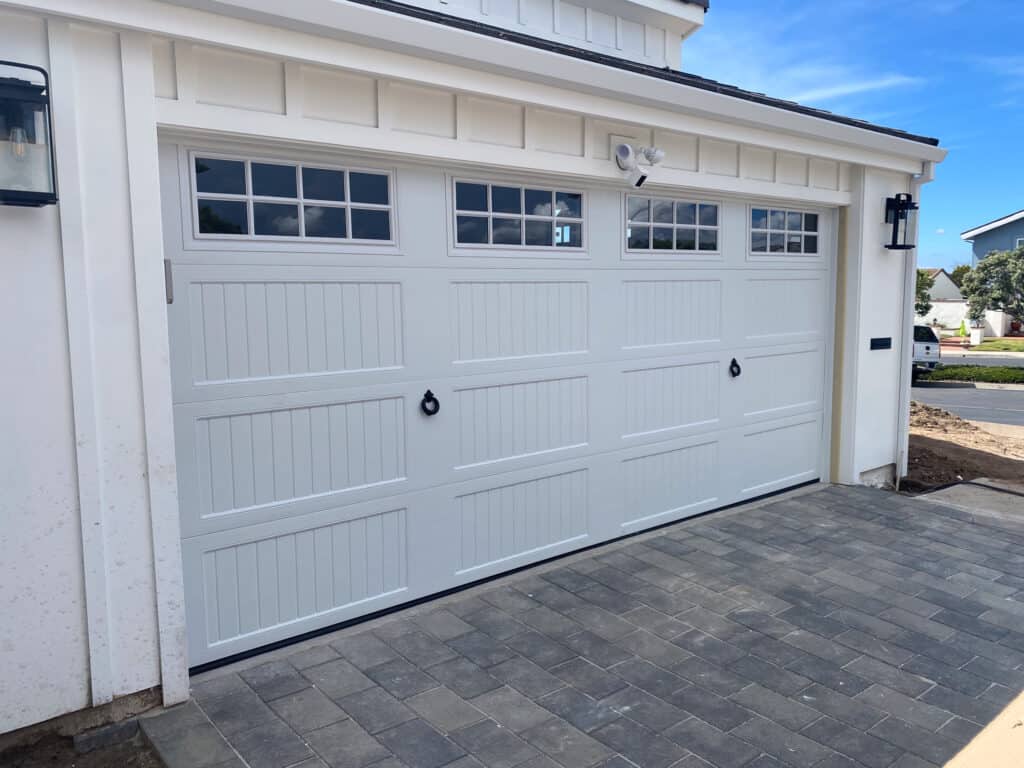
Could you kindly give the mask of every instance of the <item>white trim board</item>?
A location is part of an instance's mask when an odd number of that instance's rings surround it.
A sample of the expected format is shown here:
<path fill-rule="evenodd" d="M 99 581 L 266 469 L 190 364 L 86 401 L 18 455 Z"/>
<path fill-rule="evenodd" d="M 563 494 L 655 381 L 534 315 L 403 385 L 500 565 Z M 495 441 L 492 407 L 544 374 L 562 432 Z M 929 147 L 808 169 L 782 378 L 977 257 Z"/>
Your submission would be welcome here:
<path fill-rule="evenodd" d="M 319 34 L 309 34 L 147 0 L 127 4 L 113 0 L 7 0 L 12 5 L 233 48 L 452 88 L 626 121 L 644 123 L 744 143 L 917 174 L 924 160 L 942 160 L 947 151 L 936 147 L 690 87 L 371 8 L 325 0 L 297 0 L 289 5 L 292 25 L 313 29 Z M 460 59 L 473 67 L 422 58 L 423 51 L 460 51 Z M 280 6 L 273 0 L 253 0 L 249 10 L 276 16 Z M 358 36 L 364 45 L 341 41 Z M 394 52 L 396 48 L 422 55 Z"/>

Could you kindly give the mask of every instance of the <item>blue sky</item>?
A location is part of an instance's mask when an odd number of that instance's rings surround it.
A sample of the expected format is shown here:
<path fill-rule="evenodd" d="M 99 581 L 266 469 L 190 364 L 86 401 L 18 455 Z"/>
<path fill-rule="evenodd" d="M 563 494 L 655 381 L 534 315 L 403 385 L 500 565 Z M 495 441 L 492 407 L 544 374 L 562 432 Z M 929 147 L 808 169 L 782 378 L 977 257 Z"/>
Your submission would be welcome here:
<path fill-rule="evenodd" d="M 885 3 L 874 0 L 713 0 L 704 26 L 683 45 L 683 69 L 750 89 L 936 138 L 950 153 L 922 194 L 918 265 L 947 268 L 970 260 L 970 247 L 958 237 L 961 231 L 1024 208 L 1024 49 L 1024 4 L 1016 0 L 907 0 Z"/>

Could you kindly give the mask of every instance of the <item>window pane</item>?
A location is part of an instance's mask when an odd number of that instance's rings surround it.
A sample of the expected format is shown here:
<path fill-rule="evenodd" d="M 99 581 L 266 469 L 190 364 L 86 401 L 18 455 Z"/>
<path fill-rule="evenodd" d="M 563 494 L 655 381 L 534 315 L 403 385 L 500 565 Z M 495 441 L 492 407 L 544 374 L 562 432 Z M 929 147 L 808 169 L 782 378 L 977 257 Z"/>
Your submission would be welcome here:
<path fill-rule="evenodd" d="M 717 229 L 701 229 L 698 231 L 699 237 L 699 250 L 704 251 L 715 251 L 718 247 L 718 233 Z"/>
<path fill-rule="evenodd" d="M 803 229 L 807 232 L 818 232 L 818 215 L 816 214 L 808 213 L 804 215 L 804 224 Z"/>
<path fill-rule="evenodd" d="M 493 237 L 492 242 L 495 244 L 503 244 L 518 245 L 522 243 L 522 219 L 514 219 L 494 218 L 492 224 L 492 233 Z"/>
<path fill-rule="evenodd" d="M 787 253 L 794 253 L 798 254 L 802 252 L 802 236 L 798 234 L 789 234 L 787 237 Z"/>
<path fill-rule="evenodd" d="M 700 224 L 704 226 L 717 226 L 718 222 L 718 206 L 702 204 L 700 207 Z"/>
<path fill-rule="evenodd" d="M 766 229 L 768 222 L 768 211 L 764 209 L 755 209 L 757 208 L 751 210 L 751 227 L 755 229 Z"/>
<path fill-rule="evenodd" d="M 211 200 L 199 199 L 198 205 L 199 233 L 204 234 L 248 234 L 247 206 L 245 202 L 239 201 Z"/>
<path fill-rule="evenodd" d="M 310 199 L 336 201 L 345 201 L 344 172 L 332 170 L 312 168 L 302 168 L 303 198 Z"/>
<path fill-rule="evenodd" d="M 755 252 L 767 252 L 768 244 L 768 235 L 764 232 L 754 232 L 751 236 L 751 250 Z"/>
<path fill-rule="evenodd" d="M 692 228 L 681 228 L 676 230 L 676 249 L 679 250 L 691 251 L 696 250 L 696 230 Z"/>
<path fill-rule="evenodd" d="M 387 205 L 389 202 L 388 179 L 387 175 L 356 172 L 349 172 L 349 179 L 350 197 L 353 202 Z"/>
<path fill-rule="evenodd" d="M 818 237 L 815 235 L 808 235 L 804 237 L 804 253 L 815 254 L 818 252 Z"/>
<path fill-rule="evenodd" d="M 785 223 L 786 215 L 784 211 L 771 210 L 770 215 L 770 220 L 769 225 L 771 229 L 783 230 L 785 227 Z"/>
<path fill-rule="evenodd" d="M 770 252 L 777 253 L 784 252 L 785 242 L 785 235 L 781 233 L 771 233 L 770 236 L 769 247 Z"/>
<path fill-rule="evenodd" d="M 297 197 L 296 166 L 259 163 L 252 163 L 252 183 L 254 195 L 293 198 Z"/>
<path fill-rule="evenodd" d="M 240 161 L 236 161 L 196 157 L 195 162 L 197 192 L 241 194 L 246 194 L 244 163 Z"/>
<path fill-rule="evenodd" d="M 350 213 L 351 217 L 352 236 L 354 239 L 391 240 L 389 211 L 383 210 L 369 210 L 353 208 Z"/>
<path fill-rule="evenodd" d="M 802 214 L 798 212 L 789 212 L 787 215 L 787 229 L 791 231 L 800 231 L 802 226 Z"/>
<path fill-rule="evenodd" d="M 488 237 L 488 219 L 483 217 L 457 216 L 457 243 L 480 243 L 485 244 L 489 242 Z"/>
<path fill-rule="evenodd" d="M 674 232 L 673 228 L 653 227 L 652 247 L 657 250 L 671 250 L 673 247 L 673 236 Z"/>
<path fill-rule="evenodd" d="M 535 246 L 550 246 L 553 244 L 552 223 L 548 221 L 527 220 L 525 223 L 525 241 L 526 245 Z"/>
<path fill-rule="evenodd" d="M 650 228 L 647 226 L 634 226 L 627 229 L 628 247 L 632 249 L 650 249 Z"/>
<path fill-rule="evenodd" d="M 305 235 L 311 237 L 345 238 L 347 229 L 345 208 L 336 207 L 314 206 L 306 205 L 304 211 Z"/>
<path fill-rule="evenodd" d="M 649 199 L 636 197 L 628 197 L 628 218 L 632 221 L 650 221 L 650 203 Z"/>
<path fill-rule="evenodd" d="M 570 224 L 556 224 L 555 229 L 555 242 L 556 246 L 572 247 L 582 247 L 582 226 L 578 223 L 572 223 Z"/>
<path fill-rule="evenodd" d="M 525 213 L 532 215 L 543 216 L 549 216 L 553 215 L 553 192 L 548 190 L 525 189 Z"/>
<path fill-rule="evenodd" d="M 521 213 L 521 190 L 517 187 L 507 187 L 493 186 L 491 189 L 492 211 L 502 213 Z"/>
<path fill-rule="evenodd" d="M 693 225 L 697 224 L 697 205 L 693 203 L 676 203 L 676 224 Z"/>
<path fill-rule="evenodd" d="M 582 195 L 576 193 L 556 192 L 556 216 L 562 216 L 576 218 L 582 218 Z"/>
<path fill-rule="evenodd" d="M 298 216 L 298 206 L 258 202 L 253 204 L 253 212 L 254 234 L 269 236 L 295 236 L 299 235 Z"/>
<path fill-rule="evenodd" d="M 672 201 L 658 200 L 654 200 L 652 212 L 653 222 L 673 224 L 673 209 L 674 205 Z"/>
<path fill-rule="evenodd" d="M 477 211 L 488 211 L 487 198 L 487 189 L 486 185 L 461 182 L 456 182 L 456 207 L 458 210 Z"/>

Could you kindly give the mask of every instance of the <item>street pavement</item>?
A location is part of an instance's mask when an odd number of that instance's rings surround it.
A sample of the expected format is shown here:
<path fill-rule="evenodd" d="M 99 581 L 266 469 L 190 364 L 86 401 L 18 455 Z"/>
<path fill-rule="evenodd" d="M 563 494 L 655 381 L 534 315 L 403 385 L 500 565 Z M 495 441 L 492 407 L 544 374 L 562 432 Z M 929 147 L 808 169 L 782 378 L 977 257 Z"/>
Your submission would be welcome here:
<path fill-rule="evenodd" d="M 1024 354 L 1018 353 L 1001 353 L 963 352 L 948 346 L 943 346 L 941 350 L 941 363 L 948 365 L 971 365 L 994 366 L 1024 367 Z"/>
<path fill-rule="evenodd" d="M 912 398 L 916 401 L 948 410 L 965 419 L 1015 425 L 1024 425 L 1024 389 L 977 389 L 971 386 L 953 386 L 921 382 L 912 388 Z"/>

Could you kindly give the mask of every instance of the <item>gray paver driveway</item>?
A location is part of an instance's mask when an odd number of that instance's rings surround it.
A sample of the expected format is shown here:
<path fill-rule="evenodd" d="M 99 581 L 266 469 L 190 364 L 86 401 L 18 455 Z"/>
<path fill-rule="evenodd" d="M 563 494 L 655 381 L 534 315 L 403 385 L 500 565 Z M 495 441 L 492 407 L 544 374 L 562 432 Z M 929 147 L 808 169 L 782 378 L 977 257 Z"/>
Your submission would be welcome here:
<path fill-rule="evenodd" d="M 194 702 L 144 722 L 143 727 L 172 768 L 210 766 L 376 768 L 494 767 L 723 768 L 815 767 L 926 768 L 949 760 L 1024 687 L 1024 527 L 982 520 L 970 522 L 934 504 L 873 490 L 828 487 L 748 508 L 707 516 L 525 572 L 424 606 L 202 676 L 194 681 Z"/>

